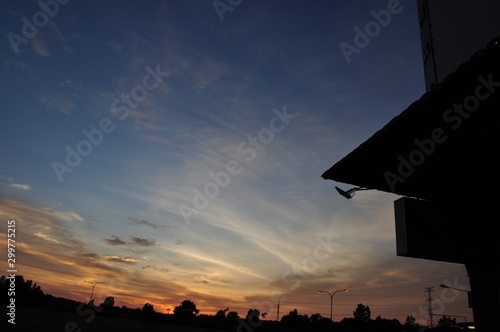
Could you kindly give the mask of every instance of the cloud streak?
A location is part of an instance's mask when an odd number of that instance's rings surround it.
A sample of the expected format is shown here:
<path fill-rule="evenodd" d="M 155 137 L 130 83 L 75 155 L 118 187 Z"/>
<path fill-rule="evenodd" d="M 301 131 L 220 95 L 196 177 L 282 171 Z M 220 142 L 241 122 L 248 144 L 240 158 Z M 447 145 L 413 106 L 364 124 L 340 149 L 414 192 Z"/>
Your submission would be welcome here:
<path fill-rule="evenodd" d="M 107 244 L 114 246 L 136 245 L 145 247 L 156 246 L 156 240 L 152 239 L 148 239 L 132 236 L 131 237 L 130 235 L 131 241 L 127 242 L 123 240 L 121 240 L 118 236 L 112 235 L 111 238 L 108 238 L 104 240 Z"/>
<path fill-rule="evenodd" d="M 132 236 L 131 239 L 132 240 L 131 243 L 140 246 L 148 247 L 151 246 L 156 246 L 156 240 L 152 239 L 146 239 Z"/>
<path fill-rule="evenodd" d="M 8 185 L 10 187 L 18 189 L 25 191 L 29 191 L 33 188 L 29 185 L 27 184 L 23 184 L 13 183 Z"/>
<path fill-rule="evenodd" d="M 166 225 L 156 223 L 145 220 L 140 220 L 133 218 L 128 218 L 130 219 L 130 223 L 131 225 L 146 226 L 150 227 L 156 230 L 163 230 L 169 227 Z"/>
<path fill-rule="evenodd" d="M 122 240 L 118 237 L 113 235 L 111 238 L 105 239 L 105 241 L 106 243 L 114 246 L 117 245 L 124 245 L 128 243 Z"/>

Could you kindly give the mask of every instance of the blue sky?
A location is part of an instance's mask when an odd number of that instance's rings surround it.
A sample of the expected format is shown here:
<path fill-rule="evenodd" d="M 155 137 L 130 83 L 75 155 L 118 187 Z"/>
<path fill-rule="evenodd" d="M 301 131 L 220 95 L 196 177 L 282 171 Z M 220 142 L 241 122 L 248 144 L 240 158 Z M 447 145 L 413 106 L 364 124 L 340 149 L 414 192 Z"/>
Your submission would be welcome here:
<path fill-rule="evenodd" d="M 203 312 L 210 313 L 228 307 L 243 314 L 252 306 L 274 314 L 278 299 L 284 314 L 298 307 L 299 313 L 329 315 L 328 299 L 315 291 L 349 288 L 350 292 L 336 295 L 336 319 L 351 315 L 358 302 L 372 307 L 372 315 L 402 319 L 411 314 L 426 322 L 419 310 L 424 303 L 424 287 L 436 286 L 436 298 L 447 298 L 445 314 L 470 315 L 463 295 L 442 292 L 438 286 L 445 282 L 468 287 L 465 269 L 460 265 L 396 257 L 393 202 L 399 196 L 378 192 L 360 192 L 349 202 L 336 193 L 333 182 L 321 180 L 321 174 L 425 93 L 416 5 L 415 1 L 233 1 L 233 7 L 227 1 L 53 1 L 46 1 L 46 11 L 36 1 L 10 2 L 0 10 L 2 97 L 0 187 L 2 220 L 17 220 L 19 271 L 53 294 L 84 300 L 90 289 L 82 280 L 107 281 L 98 294 L 115 296 L 117 304 L 137 307 L 149 302 L 165 313 L 186 298 L 194 301 Z M 375 28 L 357 51 L 346 58 L 340 43 L 356 45 L 356 29 Z M 374 12 L 386 21 L 376 23 Z"/>

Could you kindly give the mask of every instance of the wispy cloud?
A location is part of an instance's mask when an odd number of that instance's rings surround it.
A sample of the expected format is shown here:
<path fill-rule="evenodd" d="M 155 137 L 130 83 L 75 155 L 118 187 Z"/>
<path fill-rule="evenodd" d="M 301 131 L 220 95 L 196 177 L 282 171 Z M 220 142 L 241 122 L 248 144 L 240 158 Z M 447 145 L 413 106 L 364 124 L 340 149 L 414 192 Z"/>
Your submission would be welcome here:
<path fill-rule="evenodd" d="M 166 273 L 170 272 L 170 269 L 164 268 L 159 268 L 155 266 L 149 265 L 145 265 L 147 266 L 143 266 L 142 269 L 150 269 L 164 273 Z"/>
<path fill-rule="evenodd" d="M 119 237 L 112 235 L 111 238 L 105 239 L 105 241 L 106 243 L 114 246 L 117 245 L 124 245 L 128 243 L 124 241 L 119 238 Z"/>
<path fill-rule="evenodd" d="M 131 244 L 148 247 L 149 246 L 154 246 L 156 245 L 156 241 L 153 239 L 146 239 L 132 236 L 131 239 Z"/>
<path fill-rule="evenodd" d="M 108 238 L 104 240 L 107 244 L 114 246 L 133 245 L 141 246 L 146 247 L 155 246 L 156 244 L 156 240 L 152 239 L 147 239 L 134 236 L 130 236 L 131 240 L 130 242 L 125 241 L 119 238 L 118 236 L 112 235 L 111 238 Z"/>
<path fill-rule="evenodd" d="M 65 52 L 69 53 L 73 52 L 73 48 L 71 47 L 63 33 L 54 20 L 50 20 L 48 24 L 49 27 L 52 31 L 55 37 L 59 42 L 61 46 L 64 50 Z"/>
<path fill-rule="evenodd" d="M 43 57 L 50 57 L 51 55 L 47 48 L 45 41 L 40 37 L 37 37 L 32 39 L 32 45 L 35 52 L 37 54 Z"/>
<path fill-rule="evenodd" d="M 156 230 L 162 230 L 168 228 L 168 226 L 166 225 L 161 224 L 145 220 L 141 220 L 134 218 L 129 218 L 130 220 L 130 224 L 132 225 L 136 225 L 140 226 L 142 225 L 150 227 Z"/>
<path fill-rule="evenodd" d="M 163 145 L 169 145 L 171 144 L 173 140 L 170 138 L 164 136 L 156 135 L 149 135 L 151 136 L 147 136 L 144 138 L 160 144 Z"/>
<path fill-rule="evenodd" d="M 133 265 L 137 264 L 137 262 L 135 259 L 128 257 L 109 256 L 107 256 L 104 258 L 108 261 L 113 262 L 126 264 Z"/>
<path fill-rule="evenodd" d="M 87 258 L 93 258 L 91 259 L 99 258 L 100 256 L 99 254 L 95 253 L 82 253 L 81 256 Z"/>
<path fill-rule="evenodd" d="M 74 103 L 71 99 L 71 97 L 65 94 L 58 91 L 51 92 L 47 92 L 39 96 L 40 102 L 49 108 L 54 109 L 62 113 L 67 115 L 71 115 L 74 107 L 75 107 Z"/>
<path fill-rule="evenodd" d="M 25 191 L 29 191 L 33 188 L 30 185 L 26 184 L 19 184 L 14 183 L 7 185 L 13 188 L 19 189 Z"/>
<path fill-rule="evenodd" d="M 49 237 L 49 236 L 46 235 L 41 233 L 36 233 L 32 234 L 43 239 L 50 242 L 57 244 L 62 244 L 64 243 L 60 241 Z"/>

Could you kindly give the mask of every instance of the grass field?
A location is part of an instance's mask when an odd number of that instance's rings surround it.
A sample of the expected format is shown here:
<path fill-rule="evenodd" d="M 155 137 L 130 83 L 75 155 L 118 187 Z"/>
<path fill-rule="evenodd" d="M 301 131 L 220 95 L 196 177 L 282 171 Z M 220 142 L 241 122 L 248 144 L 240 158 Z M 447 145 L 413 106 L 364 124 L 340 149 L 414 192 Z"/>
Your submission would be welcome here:
<path fill-rule="evenodd" d="M 96 316 L 92 319 L 88 316 L 80 317 L 75 313 L 54 312 L 49 313 L 45 310 L 40 309 L 17 307 L 16 312 L 15 326 L 7 322 L 8 316 L 3 316 L 0 325 L 0 330 L 8 332 L 59 332 L 105 332 L 118 331 L 123 332 L 142 331 L 165 332 L 192 332 L 209 331 L 209 330 L 172 326 L 161 325 L 150 330 L 142 323 L 137 321 L 117 319 L 108 317 Z"/>

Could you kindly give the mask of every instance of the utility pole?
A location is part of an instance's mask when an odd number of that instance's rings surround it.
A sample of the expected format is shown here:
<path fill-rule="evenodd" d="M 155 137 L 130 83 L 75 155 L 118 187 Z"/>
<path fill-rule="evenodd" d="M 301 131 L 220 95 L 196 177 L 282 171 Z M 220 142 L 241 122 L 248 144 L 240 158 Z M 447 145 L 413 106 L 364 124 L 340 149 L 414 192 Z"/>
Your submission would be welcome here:
<path fill-rule="evenodd" d="M 277 309 L 277 314 L 276 321 L 279 321 L 279 315 L 280 303 L 278 300 Z"/>
<path fill-rule="evenodd" d="M 433 301 L 432 294 L 434 291 L 433 292 L 433 287 L 426 287 L 425 290 L 426 294 L 427 292 L 427 297 L 426 301 L 428 310 L 428 320 L 427 324 L 429 328 L 433 328 L 434 327 L 433 316 Z"/>

